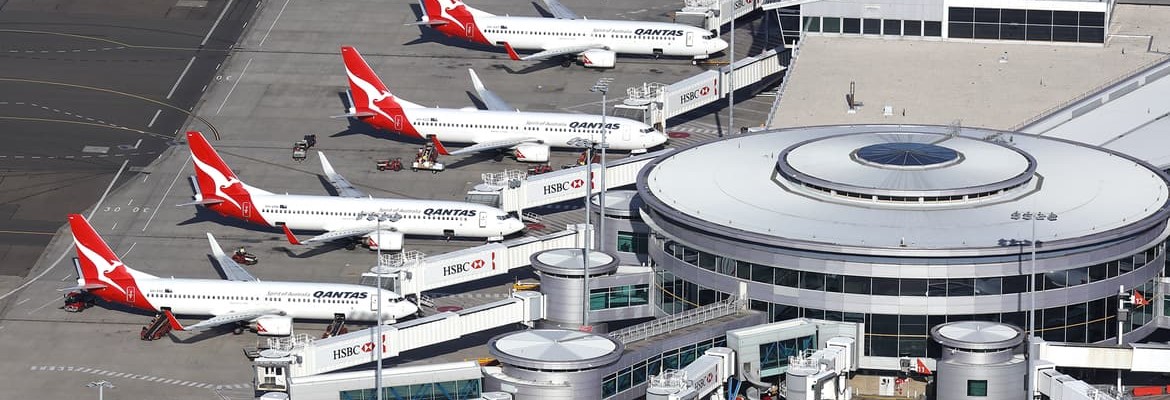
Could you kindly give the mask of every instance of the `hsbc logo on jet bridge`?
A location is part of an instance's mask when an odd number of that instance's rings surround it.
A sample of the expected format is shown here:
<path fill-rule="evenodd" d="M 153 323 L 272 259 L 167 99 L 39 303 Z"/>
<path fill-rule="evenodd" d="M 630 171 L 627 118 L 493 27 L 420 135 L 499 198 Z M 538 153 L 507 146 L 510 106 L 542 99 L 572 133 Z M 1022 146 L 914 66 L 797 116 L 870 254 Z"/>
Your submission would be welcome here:
<path fill-rule="evenodd" d="M 443 274 L 444 277 L 463 273 L 465 272 L 478 270 L 490 265 L 492 270 L 496 270 L 495 252 L 492 252 L 488 260 L 481 259 L 477 259 L 469 261 L 447 265 L 442 268 Z"/>
<path fill-rule="evenodd" d="M 364 343 L 332 350 L 332 359 L 337 360 L 372 352 L 375 350 L 375 345 L 373 341 L 368 341 Z M 387 352 L 386 343 L 386 335 L 382 334 L 383 352 Z"/>
<path fill-rule="evenodd" d="M 569 178 L 569 179 L 544 185 L 541 188 L 542 194 L 546 196 L 557 194 L 576 189 L 581 189 L 585 184 L 585 180 L 580 178 Z M 591 188 L 594 188 L 593 184 L 590 181 Z M 593 180 L 594 175 L 591 175 L 591 181 Z"/>
<path fill-rule="evenodd" d="M 713 92 L 712 88 L 714 84 L 711 86 L 704 86 L 700 88 L 684 93 L 680 95 L 680 104 L 684 104 L 709 95 Z"/>

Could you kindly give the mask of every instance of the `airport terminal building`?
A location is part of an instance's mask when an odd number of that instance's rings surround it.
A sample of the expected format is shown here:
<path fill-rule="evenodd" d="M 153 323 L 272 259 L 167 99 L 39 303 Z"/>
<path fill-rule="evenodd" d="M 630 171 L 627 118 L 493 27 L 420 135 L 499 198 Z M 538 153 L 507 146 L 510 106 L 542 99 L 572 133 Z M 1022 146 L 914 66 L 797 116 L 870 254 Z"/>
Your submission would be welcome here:
<path fill-rule="evenodd" d="M 922 38 L 995 40 L 1033 42 L 1103 44 L 1108 33 L 1108 22 L 1113 2 L 1049 0 L 1045 1 L 1019 0 L 986 1 L 976 0 L 872 1 L 852 0 L 813 1 L 801 6 L 801 30 L 806 34 L 823 35 L 870 36 L 892 38 Z"/>
<path fill-rule="evenodd" d="M 745 283 L 752 308 L 766 312 L 771 322 L 799 318 L 864 323 L 865 339 L 859 342 L 870 368 L 897 369 L 897 356 L 940 358 L 940 347 L 929 339 L 930 329 L 943 323 L 969 320 L 1001 322 L 1026 328 L 1033 309 L 1035 332 L 1047 341 L 1100 342 L 1116 338 L 1118 288 L 1153 301 L 1156 279 L 1163 274 L 1170 194 L 1165 173 L 1133 157 L 1071 141 L 982 129 L 934 126 L 892 126 L 868 125 L 796 128 L 745 135 L 691 146 L 652 161 L 639 175 L 637 183 L 640 211 L 637 223 L 649 226 L 647 249 L 657 274 L 658 308 L 673 313 L 723 299 Z M 1140 339 L 1156 328 L 1154 304 L 1135 308 L 1125 325 L 1126 341 Z M 613 232 L 600 235 L 613 242 Z"/>

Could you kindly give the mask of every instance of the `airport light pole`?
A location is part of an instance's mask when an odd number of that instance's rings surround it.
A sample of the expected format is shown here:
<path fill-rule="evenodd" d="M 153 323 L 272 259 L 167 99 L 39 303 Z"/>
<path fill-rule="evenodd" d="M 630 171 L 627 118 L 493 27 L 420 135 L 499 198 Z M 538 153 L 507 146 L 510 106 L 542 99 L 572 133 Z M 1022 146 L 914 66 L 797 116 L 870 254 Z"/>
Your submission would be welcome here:
<path fill-rule="evenodd" d="M 382 367 L 383 359 L 382 348 L 383 344 L 382 335 L 383 314 L 382 287 L 381 278 L 385 271 L 385 267 L 382 262 L 381 245 L 381 230 L 380 226 L 383 221 L 397 219 L 382 212 L 376 213 L 364 213 L 367 221 L 371 220 L 376 221 L 376 232 L 375 236 L 377 256 L 377 265 L 373 268 L 376 275 L 376 300 L 377 304 L 376 309 L 376 325 L 375 332 L 376 336 L 374 340 L 376 364 L 375 387 L 377 400 L 383 400 L 382 387 Z"/>
<path fill-rule="evenodd" d="M 94 381 L 87 384 L 87 387 L 93 388 L 97 387 L 99 394 L 99 400 L 104 400 L 104 388 L 112 388 L 116 387 L 108 381 L 104 380 L 99 381 Z"/>
<path fill-rule="evenodd" d="M 600 217 L 598 223 L 598 232 L 604 236 L 604 222 L 606 214 L 606 205 L 605 201 L 606 185 L 606 159 L 607 155 L 606 150 L 608 148 L 607 137 L 608 127 L 606 124 L 606 116 L 607 96 L 608 88 L 613 79 L 612 77 L 602 77 L 589 89 L 593 92 L 600 92 L 602 95 L 602 102 L 601 106 L 602 110 L 602 133 L 600 145 L 601 149 L 601 171 L 599 197 Z M 605 251 L 605 246 L 601 244 L 600 249 Z M 591 203 L 591 195 L 586 201 Z"/>
<path fill-rule="evenodd" d="M 585 226 L 584 239 L 585 243 L 582 247 L 583 287 L 583 296 L 584 300 L 582 314 L 582 327 L 589 327 L 589 322 L 588 313 L 590 309 L 589 261 L 589 250 L 592 244 L 590 235 L 591 227 L 590 220 L 591 208 L 592 176 L 591 163 L 593 145 L 593 141 L 580 137 L 574 137 L 567 142 L 568 145 L 575 147 L 584 147 L 586 159 L 586 173 L 584 182 L 582 185 L 585 190 Z"/>
<path fill-rule="evenodd" d="M 1034 338 L 1036 337 L 1036 321 L 1035 317 L 1036 301 L 1036 249 L 1040 244 L 1036 239 L 1036 222 L 1044 220 L 1049 221 L 1055 221 L 1059 218 L 1055 212 L 1035 212 L 1027 211 L 1023 212 L 1015 211 L 1009 216 L 1013 220 L 1031 220 L 1031 240 L 1026 242 L 1030 247 L 1030 271 L 1028 277 L 1028 290 L 1030 301 L 1028 316 L 1028 328 L 1029 338 L 1028 351 L 1027 398 L 1034 398 L 1036 389 L 1035 382 L 1035 355 L 1033 351 Z"/>

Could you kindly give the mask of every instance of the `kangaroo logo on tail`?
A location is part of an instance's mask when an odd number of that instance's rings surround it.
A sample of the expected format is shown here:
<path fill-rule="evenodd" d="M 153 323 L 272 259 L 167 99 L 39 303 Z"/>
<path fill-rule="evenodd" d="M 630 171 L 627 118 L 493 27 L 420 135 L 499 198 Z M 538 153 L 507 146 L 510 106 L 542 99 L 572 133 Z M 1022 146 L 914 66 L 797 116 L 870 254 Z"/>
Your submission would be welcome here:
<path fill-rule="evenodd" d="M 70 214 L 68 218 L 73 235 L 81 272 L 80 283 L 95 288 L 90 291 L 104 300 L 125 304 L 135 307 L 153 310 L 154 308 L 138 291 L 135 277 L 148 278 L 154 277 L 126 267 L 87 221 L 80 214 Z"/>
<path fill-rule="evenodd" d="M 492 45 L 477 27 L 475 16 L 491 16 L 491 14 L 467 6 L 460 0 L 423 0 L 424 11 L 429 20 L 447 21 L 447 24 L 434 25 L 433 27 L 448 36 L 462 38 L 476 43 Z"/>
<path fill-rule="evenodd" d="M 395 97 L 354 47 L 350 46 L 341 46 L 341 52 L 348 79 L 353 104 L 351 114 L 365 122 L 378 128 L 420 138 L 422 137 L 410 122 L 403 108 L 420 108 L 420 106 Z"/>
<path fill-rule="evenodd" d="M 196 201 L 221 214 L 257 223 L 269 225 L 254 208 L 251 192 L 264 192 L 256 194 L 267 194 L 265 192 L 249 187 L 240 181 L 201 133 L 197 131 L 188 131 L 187 136 L 196 175 L 196 180 L 201 198 Z"/>

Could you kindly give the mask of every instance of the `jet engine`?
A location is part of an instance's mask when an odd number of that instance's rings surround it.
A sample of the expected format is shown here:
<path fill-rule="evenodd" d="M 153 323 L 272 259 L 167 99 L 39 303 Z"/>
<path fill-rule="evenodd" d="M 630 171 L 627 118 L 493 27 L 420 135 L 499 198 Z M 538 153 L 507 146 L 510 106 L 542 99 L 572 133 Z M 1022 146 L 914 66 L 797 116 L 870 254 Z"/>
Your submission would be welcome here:
<path fill-rule="evenodd" d="M 549 145 L 530 143 L 524 143 L 516 146 L 513 151 L 514 156 L 517 161 L 526 162 L 548 162 L 550 155 L 550 149 Z"/>
<path fill-rule="evenodd" d="M 402 250 L 404 239 L 404 235 L 399 232 L 384 230 L 371 232 L 364 237 L 363 244 L 371 250 L 379 250 L 377 249 L 397 251 Z"/>
<path fill-rule="evenodd" d="M 285 316 L 264 316 L 256 319 L 251 328 L 259 335 L 268 336 L 286 336 L 291 335 L 292 329 L 292 318 Z"/>
<path fill-rule="evenodd" d="M 589 49 L 577 56 L 583 66 L 591 68 L 613 68 L 615 65 L 616 57 L 616 53 L 608 50 L 594 49 Z"/>

